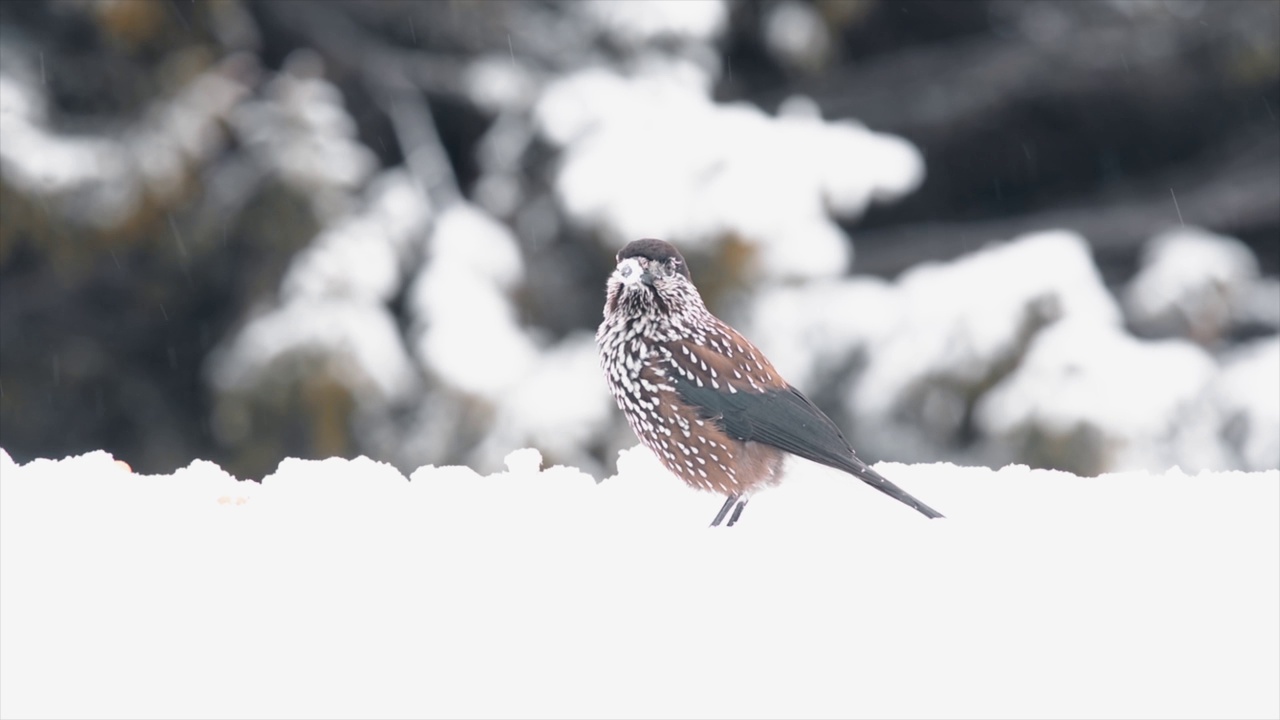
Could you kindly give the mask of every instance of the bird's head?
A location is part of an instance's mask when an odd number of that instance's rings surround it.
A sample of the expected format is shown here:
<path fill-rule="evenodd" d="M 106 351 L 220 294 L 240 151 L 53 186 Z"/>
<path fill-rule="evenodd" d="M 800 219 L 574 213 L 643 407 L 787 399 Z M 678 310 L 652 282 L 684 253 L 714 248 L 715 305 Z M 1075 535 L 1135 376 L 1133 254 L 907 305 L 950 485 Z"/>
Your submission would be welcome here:
<path fill-rule="evenodd" d="M 702 302 L 693 284 L 684 259 L 678 250 L 668 242 L 655 239 L 642 239 L 630 243 L 617 253 L 617 266 L 608 281 L 606 313 L 642 314 L 655 312 L 666 314 L 677 312 L 692 301 Z"/>

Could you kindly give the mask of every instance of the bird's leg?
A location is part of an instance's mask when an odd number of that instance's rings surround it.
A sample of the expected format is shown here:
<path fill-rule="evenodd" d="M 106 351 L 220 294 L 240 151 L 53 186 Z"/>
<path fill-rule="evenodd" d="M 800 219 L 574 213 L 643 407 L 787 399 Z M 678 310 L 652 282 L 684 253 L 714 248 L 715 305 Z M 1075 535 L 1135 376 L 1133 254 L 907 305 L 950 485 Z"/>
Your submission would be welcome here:
<path fill-rule="evenodd" d="M 743 497 L 738 503 L 726 526 L 731 527 L 737 522 L 745 507 L 750 497 Z"/>
<path fill-rule="evenodd" d="M 722 522 L 729 510 L 738 499 L 740 497 L 736 494 L 732 494 L 727 497 L 726 501 L 715 517 L 709 527 L 717 527 Z M 736 513 L 734 518 L 736 520 Z M 730 523 L 732 525 L 732 519 Z"/>

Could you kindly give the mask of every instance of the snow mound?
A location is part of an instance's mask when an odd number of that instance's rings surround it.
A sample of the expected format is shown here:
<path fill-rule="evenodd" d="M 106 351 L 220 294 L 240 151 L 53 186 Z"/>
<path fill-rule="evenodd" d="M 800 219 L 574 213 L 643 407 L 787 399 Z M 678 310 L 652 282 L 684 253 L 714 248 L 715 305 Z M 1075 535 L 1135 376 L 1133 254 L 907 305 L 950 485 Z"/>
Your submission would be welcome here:
<path fill-rule="evenodd" d="M 461 201 L 445 210 L 435 227 L 428 248 L 431 260 L 424 264 L 410 287 L 408 303 L 414 321 L 413 346 L 423 365 L 447 386 L 483 397 L 496 398 L 526 375 L 536 360 L 539 350 L 521 326 L 511 292 L 525 275 L 517 239 L 508 228 L 477 207 Z"/>
<path fill-rule="evenodd" d="M 640 237 L 664 237 L 687 249 L 707 246 L 733 235 L 760 249 L 758 269 L 765 280 L 840 277 L 851 261 L 850 241 L 832 217 L 857 218 L 871 202 L 891 201 L 916 188 L 924 178 L 923 160 L 915 146 L 895 136 L 873 132 L 852 121 L 829 122 L 802 113 L 772 117 L 748 104 L 719 105 L 711 101 L 705 75 L 671 70 L 627 78 L 599 69 L 585 70 L 551 84 L 535 106 L 535 120 L 545 138 L 564 149 L 563 163 L 554 187 L 572 221 L 600 231 L 601 240 L 611 248 Z"/>
<path fill-rule="evenodd" d="M 996 244 L 947 263 L 928 263 L 907 270 L 895 285 L 896 300 L 881 304 L 896 315 L 891 330 L 867 346 L 867 366 L 845 397 L 848 407 L 866 441 L 892 457 L 916 457 L 922 448 L 945 447 L 962 434 L 971 402 L 1020 362 L 1031 340 L 1048 325 L 1071 320 L 1099 328 L 1120 327 L 1121 314 L 1095 267 L 1086 239 L 1071 231 L 1047 231 L 1025 235 L 1005 243 Z"/>
<path fill-rule="evenodd" d="M 226 340 L 210 358 L 207 371 L 215 388 L 224 393 L 255 394 L 275 383 L 306 374 L 302 368 L 318 365 L 364 402 L 388 403 L 417 389 L 420 379 L 388 304 L 396 292 L 414 247 L 429 229 L 432 210 L 404 171 L 387 171 L 371 182 L 362 206 L 320 234 L 292 260 L 281 283 L 280 304 L 264 309 Z"/>
<path fill-rule="evenodd" d="M 618 475 L 599 483 L 572 467 L 547 467 L 534 449 L 512 452 L 505 471 L 482 477 L 467 467 L 423 467 L 407 479 L 391 466 L 366 459 L 286 460 L 260 484 L 237 481 L 212 463 L 197 461 L 170 476 L 133 475 L 104 452 L 19 466 L 0 450 L 0 716 L 19 717 L 105 716 L 552 717 L 695 717 L 1146 716 L 1275 717 L 1280 701 L 1280 473 L 1130 473 L 1088 478 L 1046 471 L 881 464 L 877 469 L 949 516 L 932 522 L 840 473 L 797 460 L 780 487 L 757 496 L 736 528 L 707 529 L 720 498 L 689 490 L 639 447 L 621 454 Z"/>
<path fill-rule="evenodd" d="M 1221 340 L 1234 319 L 1246 314 L 1251 292 L 1259 278 L 1259 265 L 1251 249 L 1240 240 L 1215 234 L 1198 228 L 1180 228 L 1155 236 L 1144 249 L 1141 269 L 1126 288 L 1123 299 L 1124 308 L 1134 328 L 1144 335 L 1161 337 L 1172 336 L 1188 337 L 1208 346 Z"/>
<path fill-rule="evenodd" d="M 976 412 L 978 425 L 988 435 L 1034 450 L 1035 461 L 1057 467 L 1073 467 L 1092 475 L 1107 468 L 1130 469 L 1157 467 L 1175 452 L 1162 441 L 1173 439 L 1176 422 L 1196 400 L 1217 370 L 1213 358 L 1197 346 L 1184 340 L 1144 341 L 1131 337 L 1117 328 L 1080 322 L 1060 322 L 1037 335 L 1020 366 L 980 400 Z"/>

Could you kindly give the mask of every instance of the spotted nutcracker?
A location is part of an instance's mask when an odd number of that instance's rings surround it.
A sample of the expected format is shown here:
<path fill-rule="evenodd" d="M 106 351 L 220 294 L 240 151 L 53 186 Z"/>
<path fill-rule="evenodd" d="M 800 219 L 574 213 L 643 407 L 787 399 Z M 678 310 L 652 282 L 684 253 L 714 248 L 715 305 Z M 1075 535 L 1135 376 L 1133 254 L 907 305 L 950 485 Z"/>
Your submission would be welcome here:
<path fill-rule="evenodd" d="M 728 497 L 710 525 L 718 526 L 733 507 L 727 526 L 735 525 L 753 492 L 777 484 L 788 453 L 848 472 L 876 489 L 932 518 L 943 516 L 898 487 L 860 460 L 837 426 L 802 393 L 787 383 L 757 348 L 706 309 L 678 249 L 663 240 L 645 239 L 631 242 L 617 254 L 617 266 L 608 281 L 604 318 L 596 337 L 608 385 L 636 435 L 670 471 L 693 487 L 723 494 Z"/>

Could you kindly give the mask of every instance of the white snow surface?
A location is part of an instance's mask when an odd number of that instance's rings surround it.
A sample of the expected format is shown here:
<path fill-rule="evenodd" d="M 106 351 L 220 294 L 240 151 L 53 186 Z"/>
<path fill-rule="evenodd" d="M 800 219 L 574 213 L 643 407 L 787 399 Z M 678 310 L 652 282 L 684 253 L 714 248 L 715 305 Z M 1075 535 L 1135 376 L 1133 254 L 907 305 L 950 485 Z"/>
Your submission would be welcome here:
<path fill-rule="evenodd" d="M 580 467 L 598 465 L 588 451 L 616 415 L 616 407 L 599 368 L 599 356 L 593 333 L 582 331 L 572 334 L 549 348 L 537 358 L 529 372 L 498 399 L 489 432 L 473 455 L 475 465 L 482 466 L 493 462 L 488 458 L 500 458 L 512 447 L 528 445 L 538 448 L 557 461 L 571 463 Z"/>
<path fill-rule="evenodd" d="M 0 73 L 0 175 L 7 183 L 56 206 L 71 220 L 89 227 L 108 230 L 127 220 L 147 195 L 168 202 L 185 186 L 190 167 L 198 167 L 220 151 L 225 139 L 220 127 L 231 118 L 249 91 L 244 77 L 255 72 L 248 58 L 233 55 L 199 75 L 168 98 L 149 107 L 138 120 L 108 139 L 91 135 L 63 134 L 48 126 L 48 100 L 45 84 L 38 80 L 20 53 L 3 54 L 5 72 Z"/>
<path fill-rule="evenodd" d="M 251 392 L 274 374 L 293 376 L 312 363 L 320 365 L 342 381 L 360 400 L 385 403 L 408 394 L 418 386 L 419 379 L 412 360 L 404 348 L 395 319 L 380 306 L 338 299 L 315 299 L 307 302 L 291 302 L 258 316 L 236 335 L 233 342 L 216 354 L 210 364 L 209 376 L 218 389 Z"/>
<path fill-rule="evenodd" d="M 899 280 L 900 304 L 898 330 L 876 344 L 866 374 L 859 380 L 857 411 L 866 416 L 886 415 L 924 377 L 944 376 L 959 384 L 971 384 L 989 376 L 995 366 L 1015 358 L 1020 344 L 1040 326 L 1065 318 L 1100 326 L 1119 326 L 1120 314 L 1092 260 L 1086 239 L 1071 231 L 1048 231 L 1025 235 L 1007 243 L 997 244 L 947 263 L 925 263 L 909 269 Z"/>
<path fill-rule="evenodd" d="M 323 231 L 292 259 L 281 283 L 279 304 L 264 308 L 220 346 L 208 364 L 208 374 L 217 389 L 251 391 L 263 385 L 263 378 L 314 360 L 322 362 L 360 398 L 388 403 L 417 389 L 420 379 L 396 321 L 387 304 L 397 291 L 411 251 L 429 230 L 433 211 L 406 172 L 396 170 L 384 172 L 370 183 L 362 206 Z"/>
<path fill-rule="evenodd" d="M 1259 265 L 1251 249 L 1242 241 L 1193 227 L 1174 229 L 1154 237 L 1143 250 L 1142 268 L 1125 289 L 1123 304 L 1132 325 L 1151 335 L 1182 335 L 1208 342 L 1219 338 L 1235 316 L 1245 314 L 1250 295 L 1259 277 Z"/>
<path fill-rule="evenodd" d="M 877 469 L 949 516 L 932 522 L 837 472 L 796 461 L 781 487 L 756 496 L 736 528 L 705 527 L 721 500 L 688 489 L 639 447 L 621 454 L 618 474 L 599 483 L 572 467 L 541 469 L 537 450 L 513 451 L 506 472 L 483 477 L 464 467 L 424 467 L 409 477 L 371 459 L 286 460 L 261 484 L 237 481 L 211 462 L 197 461 L 167 477 L 131 474 L 104 452 L 19 466 L 0 450 L 0 713 L 5 717 L 1017 717 L 1276 717 L 1280 710 L 1280 473 L 1123 473 L 1088 479 L 1050 471 L 880 464 Z"/>
<path fill-rule="evenodd" d="M 763 25 L 763 35 L 765 44 L 772 56 L 789 67 L 802 70 L 818 70 L 831 54 L 831 35 L 821 11 L 817 6 L 795 0 L 785 0 L 770 6 L 765 15 Z"/>
<path fill-rule="evenodd" d="M 860 276 L 835 280 L 817 281 L 800 285 L 774 285 L 765 287 L 753 296 L 748 310 L 749 324 L 748 337 L 761 349 L 783 376 L 795 387 L 808 389 L 838 373 L 841 368 L 859 348 L 871 348 L 892 334 L 900 321 L 900 292 L 894 285 L 875 277 Z"/>
<path fill-rule="evenodd" d="M 1036 336 L 1020 366 L 983 397 L 976 410 L 977 423 L 988 435 L 1002 437 L 1033 429 L 1053 438 L 1066 439 L 1083 430 L 1096 434 L 1106 446 L 1111 459 L 1105 466 L 1122 470 L 1159 466 L 1161 460 L 1174 455 L 1176 448 L 1162 447 L 1161 440 L 1173 437 L 1173 425 L 1200 396 L 1218 370 L 1211 356 L 1198 346 L 1183 339 L 1144 341 L 1128 335 L 1116 328 L 1073 320 L 1054 324 Z"/>
<path fill-rule="evenodd" d="M 284 301 L 320 298 L 346 298 L 361 303 L 383 305 L 388 304 L 399 290 L 405 266 L 415 246 L 421 243 L 431 226 L 433 210 L 426 195 L 407 172 L 398 169 L 386 171 L 374 178 L 369 185 L 363 207 L 329 226 L 293 257 L 281 282 L 280 295 Z"/>
<path fill-rule="evenodd" d="M 323 211 L 332 201 L 328 196 L 333 190 L 350 191 L 360 187 L 378 168 L 377 155 L 358 141 L 356 122 L 346 110 L 341 90 L 324 78 L 324 64 L 320 55 L 308 49 L 292 52 L 287 58 L 283 71 L 264 84 L 262 98 L 237 105 L 231 114 L 230 121 L 238 137 L 264 166 L 273 169 L 286 182 L 320 195 L 318 209 Z"/>
<path fill-rule="evenodd" d="M 711 41 L 721 34 L 728 22 L 728 5 L 721 0 L 703 0 L 696 2 L 685 0 L 589 0 L 583 3 L 568 6 L 592 17 L 613 38 L 627 47 L 641 47 L 663 37 L 705 41 Z"/>
<path fill-rule="evenodd" d="M 766 281 L 839 277 L 851 262 L 850 242 L 833 217 L 858 217 L 870 203 L 894 200 L 917 188 L 924 178 L 924 162 L 917 148 L 898 136 L 874 132 L 851 120 L 829 122 L 799 113 L 771 117 L 752 105 L 713 103 L 707 74 L 676 63 L 629 78 L 598 68 L 587 69 L 551 83 L 534 108 L 535 123 L 550 142 L 564 148 L 563 162 L 554 186 L 567 215 L 579 224 L 595 229 L 611 248 L 640 237 L 662 237 L 687 248 L 710 245 L 728 236 L 740 237 L 760 250 L 756 269 Z"/>
<path fill-rule="evenodd" d="M 1190 467 L 1232 467 L 1247 470 L 1262 470 L 1276 467 L 1280 462 L 1280 371 L 1280 335 L 1252 341 L 1234 349 L 1223 357 L 1223 364 L 1211 382 L 1206 387 L 1180 427 L 1179 446 L 1186 451 L 1182 463 Z"/>
<path fill-rule="evenodd" d="M 521 325 L 509 293 L 525 274 L 517 240 L 510 229 L 476 206 L 460 201 L 445 209 L 436 224 L 428 246 L 430 259 L 417 274 L 409 291 L 408 305 L 415 325 L 412 330 L 414 350 L 421 363 L 451 387 L 488 398 L 496 398 L 527 374 L 538 358 L 538 349 Z"/>
<path fill-rule="evenodd" d="M 1053 230 L 1031 233 L 990 246 L 948 262 L 919 264 L 905 272 L 891 287 L 892 296 L 881 299 L 876 311 L 887 316 L 865 330 L 863 344 L 867 351 L 867 367 L 844 395 L 850 415 L 859 419 L 863 438 L 878 437 L 871 444 L 903 454 L 944 443 L 959 433 L 964 420 L 965 403 L 1018 362 L 1028 342 L 1045 327 L 1056 322 L 1075 321 L 1101 329 L 1120 327 L 1121 310 L 1106 288 L 1094 264 L 1087 241 L 1074 231 Z M 847 307 L 846 313 L 862 312 L 856 307 Z"/>

